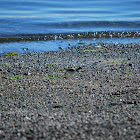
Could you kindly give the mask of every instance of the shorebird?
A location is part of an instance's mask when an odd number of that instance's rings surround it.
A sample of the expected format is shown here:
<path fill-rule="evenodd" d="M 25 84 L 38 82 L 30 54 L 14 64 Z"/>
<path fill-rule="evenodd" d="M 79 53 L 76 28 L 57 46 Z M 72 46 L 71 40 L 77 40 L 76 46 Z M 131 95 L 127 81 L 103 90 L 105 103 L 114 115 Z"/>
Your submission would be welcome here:
<path fill-rule="evenodd" d="M 67 74 L 70 73 L 68 74 L 73 74 L 79 70 L 83 68 L 81 67 L 77 68 L 66 67 L 63 69 L 65 69 Z"/>

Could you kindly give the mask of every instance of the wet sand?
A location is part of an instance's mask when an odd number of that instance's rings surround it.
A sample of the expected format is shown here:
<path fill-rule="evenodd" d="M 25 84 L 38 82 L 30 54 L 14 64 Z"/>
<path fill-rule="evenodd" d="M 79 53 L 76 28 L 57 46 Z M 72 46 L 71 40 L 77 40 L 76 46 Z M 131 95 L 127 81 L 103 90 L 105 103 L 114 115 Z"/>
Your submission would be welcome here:
<path fill-rule="evenodd" d="M 117 139 L 136 140 L 140 139 L 140 44 L 103 44 L 103 43 L 98 46 L 92 45 L 81 45 L 57 51 L 37 53 L 30 53 L 12 56 L 0 56 L 0 139 L 12 139 L 17 140 L 21 139 L 25 140 L 42 139 L 56 139 L 60 140 L 71 139 L 106 139 L 110 140 Z M 82 69 L 72 75 L 67 75 L 64 69 L 67 66 L 76 68 L 80 66 Z"/>

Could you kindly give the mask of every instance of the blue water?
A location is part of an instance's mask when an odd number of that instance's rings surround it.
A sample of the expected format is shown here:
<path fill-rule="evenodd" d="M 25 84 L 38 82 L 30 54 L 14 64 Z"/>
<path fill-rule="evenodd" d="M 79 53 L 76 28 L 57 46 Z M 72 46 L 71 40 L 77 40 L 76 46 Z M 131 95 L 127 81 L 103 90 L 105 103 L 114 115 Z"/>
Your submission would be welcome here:
<path fill-rule="evenodd" d="M 65 48 L 69 47 L 69 44 L 71 44 L 71 47 L 76 46 L 83 46 L 78 44 L 81 42 L 87 43 L 85 44 L 88 45 L 99 45 L 101 43 L 112 43 L 119 44 L 136 43 L 140 43 L 140 39 L 136 38 L 122 38 L 124 39 L 118 38 L 111 39 L 109 38 L 105 39 L 101 38 L 102 39 L 97 38 L 99 39 L 76 39 L 60 40 L 42 41 L 25 41 L 19 42 L 1 43 L 0 46 L 0 55 L 5 55 L 6 53 L 13 52 L 17 52 L 21 54 L 21 53 L 36 52 L 53 51 L 60 50 L 59 48 L 65 49 Z"/>
<path fill-rule="evenodd" d="M 122 32 L 140 32 L 140 0 L 116 0 L 118 1 L 110 0 L 0 0 L 0 39 L 9 37 L 14 39 L 17 36 L 23 35 L 26 37 L 30 36 L 34 36 L 42 34 L 46 35 L 50 34 L 51 35 L 67 33 L 72 33 L 95 32 L 105 31 Z"/>
<path fill-rule="evenodd" d="M 52 33 L 78 32 L 97 31 L 126 31 L 140 31 L 140 0 L 116 0 L 118 1 L 110 0 L 1 0 L 0 5 L 0 34 L 38 34 L 43 33 L 47 34 Z"/>

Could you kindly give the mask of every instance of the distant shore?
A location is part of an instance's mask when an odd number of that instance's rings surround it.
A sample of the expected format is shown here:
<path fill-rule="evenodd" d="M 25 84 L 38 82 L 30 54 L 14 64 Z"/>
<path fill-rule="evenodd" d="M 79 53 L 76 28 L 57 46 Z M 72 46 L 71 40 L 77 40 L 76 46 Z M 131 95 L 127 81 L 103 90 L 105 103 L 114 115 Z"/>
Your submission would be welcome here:
<path fill-rule="evenodd" d="M 96 32 L 96 31 L 94 32 L 87 32 L 71 33 L 59 33 L 55 34 L 57 33 L 47 34 L 24 34 L 8 35 L 1 35 L 0 39 L 0 43 L 2 43 L 7 42 L 7 43 L 11 42 L 28 41 L 47 41 L 54 40 L 71 39 L 85 39 L 85 38 L 89 39 L 94 38 L 92 39 L 97 38 L 97 39 L 102 38 L 135 38 L 140 37 L 140 33 L 137 31 L 124 31 L 126 32 L 120 31 L 100 31 Z"/>
<path fill-rule="evenodd" d="M 0 130 L 0 139 L 70 139 L 106 139 L 110 140 L 115 139 L 136 139 L 136 140 L 140 139 L 140 119 L 139 121 L 140 107 L 140 44 L 108 44 L 102 43 L 99 45 L 88 45 L 82 44 L 76 47 L 71 47 L 57 51 L 53 51 L 36 53 L 26 53 L 18 55 L 0 56 L 0 123 L 1 121 Z M 67 75 L 64 69 L 67 66 L 75 68 L 80 66 L 82 69 L 72 75 Z"/>

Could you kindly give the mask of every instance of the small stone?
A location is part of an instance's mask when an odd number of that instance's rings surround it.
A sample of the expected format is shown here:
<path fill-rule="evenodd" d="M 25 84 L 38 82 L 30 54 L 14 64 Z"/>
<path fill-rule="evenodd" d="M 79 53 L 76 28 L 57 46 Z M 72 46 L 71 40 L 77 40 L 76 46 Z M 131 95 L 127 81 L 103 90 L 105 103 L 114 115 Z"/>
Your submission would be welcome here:
<path fill-rule="evenodd" d="M 132 63 L 127 64 L 130 66 L 132 66 Z"/>
<path fill-rule="evenodd" d="M 137 105 L 137 103 L 138 102 L 134 101 L 134 104 Z"/>
<path fill-rule="evenodd" d="M 124 100 L 120 99 L 120 103 L 121 102 Z"/>
<path fill-rule="evenodd" d="M 26 140 L 28 139 L 24 136 L 20 139 L 22 140 Z"/>
<path fill-rule="evenodd" d="M 0 135 L 3 135 L 4 133 L 4 131 L 0 130 Z"/>
<path fill-rule="evenodd" d="M 28 75 L 27 71 L 26 73 L 25 71 L 24 75 Z"/>

